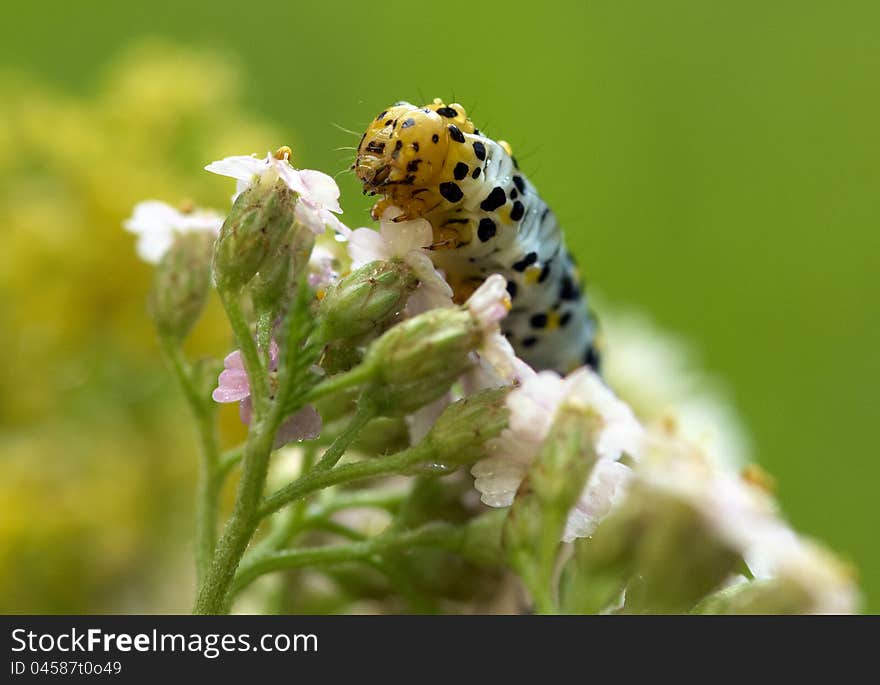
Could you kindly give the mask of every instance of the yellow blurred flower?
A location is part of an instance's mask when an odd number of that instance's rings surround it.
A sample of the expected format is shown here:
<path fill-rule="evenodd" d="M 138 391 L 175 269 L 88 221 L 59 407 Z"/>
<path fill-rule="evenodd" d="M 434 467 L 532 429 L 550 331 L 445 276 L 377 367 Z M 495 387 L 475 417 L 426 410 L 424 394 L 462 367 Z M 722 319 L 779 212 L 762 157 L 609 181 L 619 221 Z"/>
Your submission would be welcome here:
<path fill-rule="evenodd" d="M 134 238 L 120 227 L 136 202 L 149 197 L 179 204 L 191 199 L 204 206 L 229 207 L 228 188 L 201 170 L 205 163 L 241 149 L 264 153 L 280 136 L 242 107 L 241 78 L 225 59 L 160 43 L 143 43 L 126 52 L 106 70 L 91 96 L 66 94 L 35 82 L 25 74 L 0 73 L 0 223 L 3 239 L 0 262 L 0 354 L 5 361 L 0 388 L 0 611 L 91 611 L 156 608 L 144 592 L 165 591 L 154 586 L 155 570 L 191 544 L 189 516 L 197 450 L 176 391 L 162 368 L 144 301 L 153 270 L 136 258 Z M 189 341 L 193 353 L 223 355 L 228 333 L 214 302 Z M 236 417 L 231 417 L 227 437 L 241 435 Z"/>

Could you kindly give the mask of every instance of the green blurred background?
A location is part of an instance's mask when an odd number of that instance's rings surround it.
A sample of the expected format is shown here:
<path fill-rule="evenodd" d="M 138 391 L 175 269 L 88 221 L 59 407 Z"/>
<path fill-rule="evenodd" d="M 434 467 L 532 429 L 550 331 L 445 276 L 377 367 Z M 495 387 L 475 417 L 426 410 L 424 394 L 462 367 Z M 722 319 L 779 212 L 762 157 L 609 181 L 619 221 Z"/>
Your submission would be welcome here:
<path fill-rule="evenodd" d="M 727 380 L 754 441 L 755 457 L 778 479 L 780 499 L 797 528 L 823 539 L 857 565 L 871 612 L 880 611 L 876 425 L 880 410 L 875 383 L 879 379 L 880 161 L 880 5 L 873 2 L 640 1 L 572 2 L 347 2 L 73 3 L 48 0 L 7 10 L 0 35 L 0 355 L 0 612 L 187 611 L 190 599 L 191 490 L 195 476 L 193 437 L 175 388 L 163 372 L 143 306 L 150 271 L 134 257 L 133 238 L 118 227 L 134 202 L 147 197 L 224 206 L 231 188 L 199 170 L 210 159 L 291 144 L 298 164 L 334 172 L 346 170 L 357 133 L 374 114 L 395 100 L 445 98 L 465 104 L 479 128 L 512 144 L 521 164 L 559 214 L 589 282 L 614 304 L 635 307 L 694 341 L 707 368 Z M 367 224 L 367 206 L 350 174 L 339 175 L 347 224 Z M 192 343 L 195 352 L 223 353 L 226 345 L 215 306 Z M 235 440 L 236 422 L 229 420 L 225 437 Z"/>

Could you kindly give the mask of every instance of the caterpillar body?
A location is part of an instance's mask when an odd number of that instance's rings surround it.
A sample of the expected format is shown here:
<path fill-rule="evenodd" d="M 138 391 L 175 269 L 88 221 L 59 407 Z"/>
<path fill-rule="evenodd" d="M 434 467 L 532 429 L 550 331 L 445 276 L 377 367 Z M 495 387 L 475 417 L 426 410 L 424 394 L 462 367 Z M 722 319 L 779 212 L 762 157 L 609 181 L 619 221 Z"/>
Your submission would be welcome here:
<path fill-rule="evenodd" d="M 383 196 L 373 209 L 373 216 L 378 218 L 388 206 L 401 208 L 397 221 L 424 217 L 432 226 L 431 258 L 437 268 L 444 271 L 458 303 L 463 301 L 490 275 L 497 272 L 506 278 L 513 305 L 503 330 L 520 357 L 536 369 L 551 369 L 564 373 L 585 364 L 598 370 L 599 356 L 596 344 L 596 322 L 588 308 L 571 254 L 566 249 L 559 221 L 518 166 L 508 143 L 483 136 L 474 126 L 462 106 L 436 100 L 423 108 L 401 101 L 380 113 L 369 125 L 358 146 L 354 170 L 367 193 Z"/>

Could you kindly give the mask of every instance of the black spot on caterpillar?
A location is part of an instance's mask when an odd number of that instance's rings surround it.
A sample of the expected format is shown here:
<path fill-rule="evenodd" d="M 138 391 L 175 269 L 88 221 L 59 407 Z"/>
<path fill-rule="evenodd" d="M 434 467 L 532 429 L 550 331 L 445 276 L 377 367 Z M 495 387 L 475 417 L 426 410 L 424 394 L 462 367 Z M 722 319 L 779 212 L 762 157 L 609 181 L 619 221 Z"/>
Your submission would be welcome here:
<path fill-rule="evenodd" d="M 516 303 L 505 321 L 505 332 L 520 357 L 536 369 L 554 369 L 563 374 L 585 364 L 597 369 L 600 357 L 596 343 L 596 324 L 589 312 L 584 292 L 564 244 L 564 237 L 557 218 L 515 163 L 509 145 L 479 133 L 460 104 L 447 105 L 438 99 L 422 108 L 400 101 L 371 122 L 359 146 L 355 167 L 366 191 L 383 196 L 373 214 L 391 205 L 399 207 L 406 218 L 424 217 L 434 229 L 435 243 L 430 255 L 436 266 L 445 272 L 458 302 L 463 302 L 488 275 L 498 272 L 508 280 L 508 291 Z"/>

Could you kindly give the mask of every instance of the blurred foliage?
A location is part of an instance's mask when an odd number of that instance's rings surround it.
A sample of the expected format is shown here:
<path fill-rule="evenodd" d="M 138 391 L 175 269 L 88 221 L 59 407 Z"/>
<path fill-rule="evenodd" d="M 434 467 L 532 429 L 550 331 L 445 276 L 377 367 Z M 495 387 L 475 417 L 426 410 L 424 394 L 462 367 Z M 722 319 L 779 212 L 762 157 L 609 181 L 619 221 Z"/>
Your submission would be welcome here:
<path fill-rule="evenodd" d="M 0 119 L 4 137 L 0 155 L 0 219 L 5 243 L 0 255 L 0 327 L 15 334 L 0 336 L 0 353 L 8 362 L 0 379 L 2 410 L 0 502 L 0 611 L 88 611 L 129 608 L 143 611 L 186 607 L 191 590 L 190 571 L 185 565 L 176 588 L 151 588 L 152 574 L 170 560 L 186 559 L 191 529 L 189 512 L 196 463 L 193 437 L 174 388 L 161 370 L 154 333 L 143 306 L 152 270 L 135 258 L 132 236 L 119 228 L 135 202 L 150 197 L 184 202 L 184 192 L 199 202 L 225 206 L 231 190 L 200 171 L 204 163 L 230 150 L 257 149 L 277 140 L 277 133 L 241 109 L 240 78 L 226 60 L 150 42 L 128 51 L 104 74 L 95 92 L 86 98 L 70 96 L 21 78 L 6 76 L 0 83 L 4 105 Z M 193 351 L 223 353 L 228 334 L 215 305 L 192 339 Z M 232 421 L 228 433 L 241 432 Z"/>
<path fill-rule="evenodd" d="M 559 1 L 536 6 L 523 0 L 443 3 L 262 3 L 258 12 L 230 0 L 139 4 L 98 1 L 83 6 L 54 0 L 18 7 L 0 29 L 0 223 L 4 243 L 0 255 L 0 349 L 3 353 L 0 502 L 0 610 L 186 609 L 190 567 L 176 597 L 146 599 L 156 557 L 184 553 L 190 536 L 191 435 L 175 390 L 161 371 L 143 305 L 149 270 L 135 261 L 131 238 L 118 228 L 134 202 L 147 197 L 225 205 L 229 187 L 199 170 L 214 157 L 290 144 L 299 164 L 335 172 L 347 167 L 362 124 L 393 100 L 447 97 L 465 104 L 482 130 L 511 142 L 522 166 L 560 215 L 591 287 L 693 340 L 710 372 L 727 380 L 752 434 L 755 455 L 778 479 L 781 500 L 796 526 L 851 556 L 863 573 L 869 610 L 880 611 L 880 550 L 873 539 L 880 468 L 873 433 L 880 365 L 880 236 L 879 44 L 876 37 L 880 6 L 867 0 L 827 3 L 681 0 Z M 350 175 L 340 175 L 347 224 L 366 224 L 368 205 Z M 195 346 L 222 354 L 215 307 L 196 335 Z M 163 45 L 130 49 L 143 36 L 155 36 L 222 54 L 223 61 Z M 286 128 L 282 137 L 241 112 L 246 108 Z"/>

